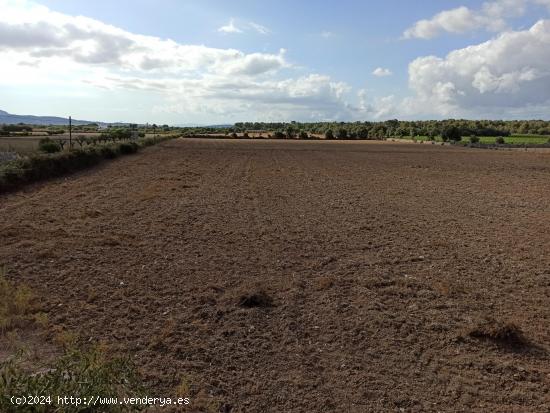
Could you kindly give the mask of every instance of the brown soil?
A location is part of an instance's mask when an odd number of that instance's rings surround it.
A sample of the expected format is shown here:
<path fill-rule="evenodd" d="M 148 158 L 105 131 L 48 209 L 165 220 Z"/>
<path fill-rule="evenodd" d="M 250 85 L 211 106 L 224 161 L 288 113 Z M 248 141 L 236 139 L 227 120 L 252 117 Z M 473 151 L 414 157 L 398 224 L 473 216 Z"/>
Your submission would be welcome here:
<path fill-rule="evenodd" d="M 431 145 L 359 142 L 218 140 L 182 139 L 165 143 L 69 177 L 40 184 L 0 198 L 0 261 L 9 264 L 9 277 L 29 284 L 43 300 L 51 322 L 92 342 L 104 340 L 116 350 L 133 356 L 147 381 L 160 394 L 171 395 L 178 384 L 187 383 L 196 411 L 211 406 L 225 412 L 391 412 L 395 411 L 550 412 L 550 157 L 547 153 L 490 151 Z M 511 348 L 499 344 L 508 337 L 522 339 Z"/>

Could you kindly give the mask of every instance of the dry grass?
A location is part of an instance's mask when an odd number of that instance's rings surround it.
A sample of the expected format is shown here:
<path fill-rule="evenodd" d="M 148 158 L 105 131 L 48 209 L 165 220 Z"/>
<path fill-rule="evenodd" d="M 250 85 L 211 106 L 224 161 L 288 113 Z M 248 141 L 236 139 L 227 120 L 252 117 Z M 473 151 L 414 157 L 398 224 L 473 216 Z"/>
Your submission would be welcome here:
<path fill-rule="evenodd" d="M 33 321 L 32 313 L 36 310 L 33 305 L 33 294 L 27 286 L 23 285 L 18 286 L 11 282 L 7 278 L 7 266 L 4 265 L 0 267 L 0 334 L 4 335 L 7 332 Z"/>

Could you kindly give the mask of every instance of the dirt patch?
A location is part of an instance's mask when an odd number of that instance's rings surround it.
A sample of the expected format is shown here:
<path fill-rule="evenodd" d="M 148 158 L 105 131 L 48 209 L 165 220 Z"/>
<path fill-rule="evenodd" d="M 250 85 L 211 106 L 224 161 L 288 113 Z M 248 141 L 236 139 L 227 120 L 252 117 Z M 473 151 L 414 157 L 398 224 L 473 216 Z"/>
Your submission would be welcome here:
<path fill-rule="evenodd" d="M 243 412 L 362 412 L 547 411 L 550 404 L 550 359 L 547 352 L 501 351 L 491 343 L 515 341 L 522 336 L 544 349 L 550 346 L 549 270 L 550 266 L 550 157 L 547 153 L 495 151 L 435 145 L 357 142 L 182 139 L 168 142 L 67 177 L 35 185 L 0 198 L 0 263 L 9 265 L 9 279 L 27 284 L 40 300 L 50 322 L 88 342 L 105 342 L 112 351 L 130 355 L 154 392 L 172 397 L 182 382 L 196 410 Z M 253 296 L 263 290 L 276 302 L 268 311 L 238 306 L 244 295 L 249 303 L 264 303 Z M 514 320 L 521 329 L 475 324 L 479 314 L 490 314 L 497 320 Z M 456 340 L 465 325 L 478 337 Z"/>

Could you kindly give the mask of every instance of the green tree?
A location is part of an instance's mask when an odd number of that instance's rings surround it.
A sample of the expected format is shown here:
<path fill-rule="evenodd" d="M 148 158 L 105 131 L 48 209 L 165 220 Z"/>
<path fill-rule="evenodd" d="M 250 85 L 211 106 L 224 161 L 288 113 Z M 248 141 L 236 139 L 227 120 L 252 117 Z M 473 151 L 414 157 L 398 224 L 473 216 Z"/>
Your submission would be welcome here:
<path fill-rule="evenodd" d="M 357 133 L 357 138 L 360 139 L 369 139 L 369 129 L 365 127 L 363 127 L 359 129 Z"/>
<path fill-rule="evenodd" d="M 455 126 L 451 126 L 443 129 L 441 136 L 442 136 L 443 141 L 452 141 L 456 142 L 460 141 L 462 137 L 461 135 L 461 131 Z"/>
<path fill-rule="evenodd" d="M 337 138 L 343 140 L 347 139 L 348 138 L 348 134 L 346 129 L 344 128 L 339 128 L 337 132 Z"/>
<path fill-rule="evenodd" d="M 295 131 L 293 127 L 289 125 L 286 129 L 286 137 L 290 139 L 294 138 L 295 136 Z"/>

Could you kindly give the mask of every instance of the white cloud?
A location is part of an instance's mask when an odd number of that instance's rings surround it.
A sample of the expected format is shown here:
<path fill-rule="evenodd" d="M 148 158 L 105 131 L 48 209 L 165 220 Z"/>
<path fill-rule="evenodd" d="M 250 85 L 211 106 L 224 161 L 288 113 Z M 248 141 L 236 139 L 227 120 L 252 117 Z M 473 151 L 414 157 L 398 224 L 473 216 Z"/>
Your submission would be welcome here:
<path fill-rule="evenodd" d="M 321 37 L 326 38 L 330 38 L 334 36 L 334 33 L 330 31 L 322 31 L 321 33 Z"/>
<path fill-rule="evenodd" d="M 229 34 L 234 33 L 242 33 L 243 31 L 234 24 L 234 19 L 230 19 L 229 23 L 226 25 L 222 26 L 218 28 L 218 32 Z"/>
<path fill-rule="evenodd" d="M 217 76 L 208 76 L 199 80 L 175 81 L 173 87 L 179 87 L 177 93 L 171 96 L 169 103 L 156 108 L 157 112 L 189 114 L 213 113 L 226 116 L 236 116 L 241 115 L 243 119 L 287 120 L 296 119 L 344 119 L 350 117 L 350 110 L 342 99 L 344 94 L 349 91 L 349 87 L 344 83 L 331 81 L 330 77 L 317 74 L 311 74 L 303 77 L 279 80 L 264 80 L 254 81 L 248 79 L 230 80 L 226 78 Z M 113 79 L 112 87 L 126 87 L 126 84 L 119 84 Z M 138 87 L 154 88 L 159 85 L 142 84 Z"/>
<path fill-rule="evenodd" d="M 393 74 L 391 70 L 387 68 L 378 67 L 371 73 L 375 76 L 380 77 L 384 77 L 389 76 Z"/>
<path fill-rule="evenodd" d="M 550 61 L 550 20 L 541 20 L 527 30 L 506 32 L 491 40 L 480 44 L 453 51 L 444 58 L 429 56 L 416 59 L 409 66 L 409 85 L 415 93 L 415 107 L 428 107 L 435 113 L 445 115 L 453 113 L 469 114 L 490 113 L 505 113 L 510 110 L 528 110 L 529 107 L 550 106 L 550 69 L 548 65 Z"/>
<path fill-rule="evenodd" d="M 156 109 L 177 108 L 182 113 L 222 113 L 230 120 L 242 113 L 241 119 L 262 119 L 276 115 L 284 119 L 312 119 L 316 116 L 325 119 L 349 118 L 349 108 L 344 97 L 349 90 L 345 83 L 336 82 L 320 74 L 293 75 L 294 66 L 286 60 L 284 48 L 277 53 L 247 53 L 234 49 L 224 49 L 178 43 L 172 40 L 132 33 L 90 18 L 57 13 L 31 2 L 0 0 L 0 85 L 40 85 L 45 91 L 49 87 L 56 90 L 64 90 L 70 86 L 78 90 L 78 85 L 129 94 L 139 92 L 154 94 L 156 102 L 160 99 L 166 101 Z"/>
<path fill-rule="evenodd" d="M 445 32 L 455 34 L 465 33 L 481 29 L 494 32 L 504 30 L 507 26 L 506 19 L 523 15 L 528 1 L 534 1 L 532 0 L 497 0 L 483 3 L 481 10 L 473 10 L 465 6 L 443 11 L 437 14 L 430 19 L 421 20 L 417 22 L 403 33 L 403 37 L 407 39 L 415 38 L 428 39 L 435 37 Z M 548 0 L 533 0 L 539 3 L 546 2 Z"/>
<path fill-rule="evenodd" d="M 260 34 L 265 35 L 272 33 L 271 32 L 271 30 L 264 26 L 260 24 L 253 22 L 249 22 L 249 26 L 253 29 Z"/>

